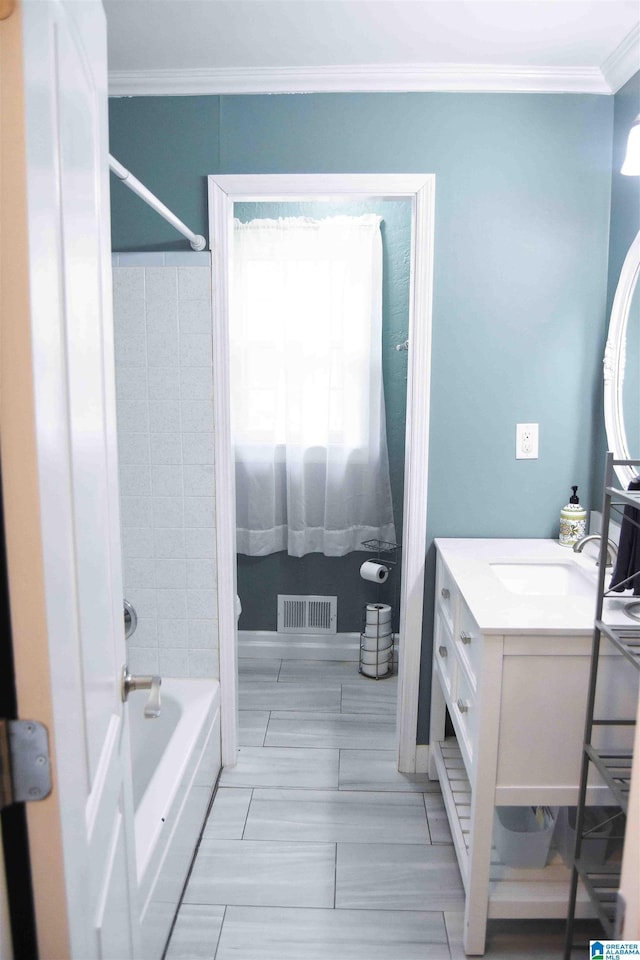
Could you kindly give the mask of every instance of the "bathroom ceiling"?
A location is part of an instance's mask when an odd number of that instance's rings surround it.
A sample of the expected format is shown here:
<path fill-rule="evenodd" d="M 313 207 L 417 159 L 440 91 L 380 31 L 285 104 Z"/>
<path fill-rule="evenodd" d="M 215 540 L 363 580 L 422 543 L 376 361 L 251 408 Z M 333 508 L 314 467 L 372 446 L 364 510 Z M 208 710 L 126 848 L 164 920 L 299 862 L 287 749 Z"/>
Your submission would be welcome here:
<path fill-rule="evenodd" d="M 334 91 L 510 90 L 613 93 L 640 68 L 640 4 L 635 0 L 378 0 L 103 0 L 107 17 L 111 93 L 116 95 L 190 93 L 252 93 Z"/>

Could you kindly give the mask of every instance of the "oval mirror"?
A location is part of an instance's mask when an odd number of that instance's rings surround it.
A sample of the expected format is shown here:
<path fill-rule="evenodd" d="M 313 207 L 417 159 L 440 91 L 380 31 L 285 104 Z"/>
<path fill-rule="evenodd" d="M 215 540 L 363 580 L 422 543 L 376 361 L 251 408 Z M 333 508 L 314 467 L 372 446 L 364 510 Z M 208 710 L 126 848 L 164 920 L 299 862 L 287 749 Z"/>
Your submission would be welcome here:
<path fill-rule="evenodd" d="M 608 446 L 616 459 L 640 459 L 640 285 L 638 281 L 640 273 L 640 231 L 630 246 L 622 268 L 613 303 L 604 360 L 604 404 L 605 424 Z M 621 484 L 625 490 L 639 470 L 626 466 L 619 466 L 614 469 Z"/>

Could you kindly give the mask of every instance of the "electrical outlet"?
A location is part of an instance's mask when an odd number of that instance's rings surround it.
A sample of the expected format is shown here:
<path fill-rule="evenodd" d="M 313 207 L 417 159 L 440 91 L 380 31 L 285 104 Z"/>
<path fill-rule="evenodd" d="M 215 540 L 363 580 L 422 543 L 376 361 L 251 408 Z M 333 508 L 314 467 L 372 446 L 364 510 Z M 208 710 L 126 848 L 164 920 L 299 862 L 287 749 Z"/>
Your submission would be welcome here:
<path fill-rule="evenodd" d="M 538 459 L 538 423 L 516 424 L 516 459 Z"/>

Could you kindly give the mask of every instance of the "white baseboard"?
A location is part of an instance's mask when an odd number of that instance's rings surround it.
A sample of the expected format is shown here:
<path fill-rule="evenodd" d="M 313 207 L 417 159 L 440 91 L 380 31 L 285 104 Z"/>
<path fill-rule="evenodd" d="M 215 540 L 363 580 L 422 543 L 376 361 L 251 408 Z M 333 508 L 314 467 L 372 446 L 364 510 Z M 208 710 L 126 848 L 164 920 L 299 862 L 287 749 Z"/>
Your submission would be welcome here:
<path fill-rule="evenodd" d="M 255 658 L 274 658 L 291 659 L 359 661 L 359 633 L 344 633 L 321 635 L 295 634 L 285 634 L 274 631 L 252 631 L 238 630 L 238 657 L 242 659 Z"/>

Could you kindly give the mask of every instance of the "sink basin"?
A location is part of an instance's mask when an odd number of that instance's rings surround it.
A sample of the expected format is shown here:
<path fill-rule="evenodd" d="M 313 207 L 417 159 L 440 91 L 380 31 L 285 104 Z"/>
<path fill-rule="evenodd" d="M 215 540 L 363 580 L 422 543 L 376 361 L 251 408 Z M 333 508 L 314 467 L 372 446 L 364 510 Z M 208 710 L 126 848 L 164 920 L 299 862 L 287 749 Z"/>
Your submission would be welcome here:
<path fill-rule="evenodd" d="M 506 589 L 515 594 L 522 595 L 561 596 L 595 596 L 595 583 L 577 566 L 570 561 L 516 561 L 490 564 L 492 571 Z"/>

